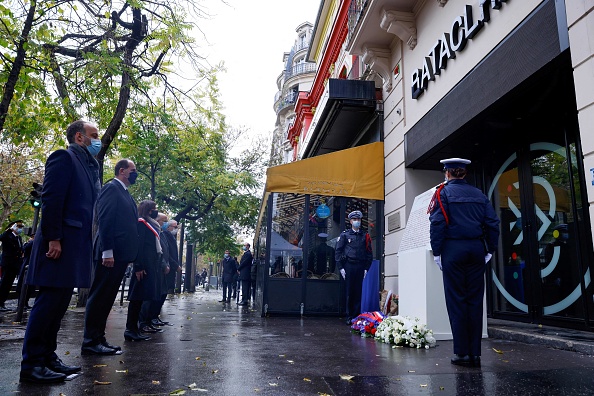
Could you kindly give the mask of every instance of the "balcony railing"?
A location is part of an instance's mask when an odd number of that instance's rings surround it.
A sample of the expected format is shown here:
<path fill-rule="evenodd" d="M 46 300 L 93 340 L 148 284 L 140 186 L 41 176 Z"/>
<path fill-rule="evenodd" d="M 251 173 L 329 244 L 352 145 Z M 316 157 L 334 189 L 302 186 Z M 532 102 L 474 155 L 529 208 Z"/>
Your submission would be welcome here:
<path fill-rule="evenodd" d="M 317 71 L 316 70 L 316 63 L 305 62 L 303 63 L 299 63 L 293 66 L 290 71 L 285 71 L 285 79 L 301 74 L 309 73 Z"/>
<path fill-rule="evenodd" d="M 293 48 L 294 52 L 296 52 L 302 49 L 310 47 L 309 46 L 309 42 L 302 41 L 304 42 L 299 42 L 295 44 Z"/>
<path fill-rule="evenodd" d="M 286 94 L 275 101 L 274 109 L 277 114 L 282 110 L 289 106 L 294 106 L 296 102 L 298 95 L 298 93 L 292 91 L 287 93 Z"/>
<path fill-rule="evenodd" d="M 351 0 L 351 2 L 348 13 L 348 24 L 347 45 L 349 45 L 353 35 L 356 29 L 361 18 L 364 14 L 369 0 Z"/>

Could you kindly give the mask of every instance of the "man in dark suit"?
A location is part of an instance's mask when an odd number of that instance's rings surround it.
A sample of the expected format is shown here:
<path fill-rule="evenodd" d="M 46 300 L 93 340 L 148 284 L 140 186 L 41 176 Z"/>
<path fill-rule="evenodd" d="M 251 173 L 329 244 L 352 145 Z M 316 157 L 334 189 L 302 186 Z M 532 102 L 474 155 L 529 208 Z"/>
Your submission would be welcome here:
<path fill-rule="evenodd" d="M 157 317 L 152 320 L 152 325 L 157 326 L 172 325 L 167 321 L 163 321 L 158 315 L 169 292 L 173 293 L 175 286 L 176 273 L 182 269 L 179 264 L 177 244 L 174 232 L 176 235 L 178 224 L 176 220 L 171 220 L 165 223 L 167 226 L 163 232 L 161 240 L 166 242 L 168 247 L 168 259 L 170 270 L 165 276 L 166 286 L 166 290 L 164 294 L 163 293 L 159 302 L 159 308 L 157 312 Z"/>
<path fill-rule="evenodd" d="M 106 322 L 118 292 L 121 282 L 129 263 L 135 260 L 137 253 L 137 230 L 138 214 L 136 204 L 127 189 L 131 185 L 135 183 L 137 175 L 135 164 L 126 158 L 116 162 L 115 171 L 115 178 L 103 186 L 98 198 L 96 208 L 96 217 L 97 233 L 95 237 L 93 279 L 86 308 L 84 338 L 81 350 L 81 355 L 110 355 L 121 353 L 121 348 L 108 343 L 105 337 Z"/>
<path fill-rule="evenodd" d="M 223 299 L 218 302 L 230 303 L 232 290 L 232 285 L 235 281 L 234 282 L 234 277 L 237 273 L 237 263 L 235 259 L 230 255 L 230 251 L 226 249 L 222 263 L 223 268 L 222 273 L 223 295 Z"/>
<path fill-rule="evenodd" d="M 30 314 L 24 339 L 20 377 L 21 381 L 47 383 L 64 381 L 66 376 L 80 371 L 81 367 L 65 365 L 55 352 L 57 347 L 57 335 L 61 325 L 61 321 L 70 303 L 74 287 L 87 288 L 91 282 L 92 250 L 92 229 L 93 207 L 100 189 L 99 174 L 99 166 L 94 157 L 101 147 L 97 127 L 87 122 L 78 120 L 67 128 L 67 139 L 70 144 L 67 150 L 59 150 L 52 153 L 45 164 L 45 175 L 42 194 L 41 221 L 33 246 L 26 283 L 40 288 Z"/>
<path fill-rule="evenodd" d="M 240 263 L 238 269 L 239 279 L 242 283 L 241 285 L 242 297 L 241 302 L 237 305 L 247 306 L 250 299 L 251 281 L 251 268 L 253 259 L 249 243 L 245 243 L 243 247 L 244 253 L 240 259 Z"/>
<path fill-rule="evenodd" d="M 2 279 L 0 282 L 0 312 L 10 310 L 5 307 L 5 303 L 7 299 L 14 281 L 19 272 L 23 258 L 23 243 L 21 237 L 23 230 L 23 224 L 21 220 L 10 222 L 7 228 L 0 236 L 0 240 L 2 243 L 2 257 L 0 263 L 0 267 L 2 267 Z"/>

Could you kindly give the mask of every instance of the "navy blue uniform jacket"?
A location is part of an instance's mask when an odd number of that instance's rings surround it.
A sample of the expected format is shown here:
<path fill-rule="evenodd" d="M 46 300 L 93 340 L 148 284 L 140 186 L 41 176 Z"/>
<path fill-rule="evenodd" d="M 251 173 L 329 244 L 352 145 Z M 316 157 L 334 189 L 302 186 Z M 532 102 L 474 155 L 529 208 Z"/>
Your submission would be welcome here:
<path fill-rule="evenodd" d="M 371 239 L 366 232 L 359 230 L 359 232 L 355 232 L 351 229 L 347 229 L 340 234 L 335 247 L 335 260 L 339 269 L 343 269 L 347 261 L 354 263 L 363 264 L 366 270 L 369 270 L 373 259 L 371 244 Z"/>
<path fill-rule="evenodd" d="M 8 268 L 16 269 L 20 269 L 22 263 L 23 257 L 23 245 L 21 237 L 17 235 L 15 235 L 11 229 L 7 229 L 4 233 L 0 234 L 0 240 L 2 243 L 2 257 L 0 262 L 0 266 Z"/>
<path fill-rule="evenodd" d="M 40 228 L 35 237 L 30 260 L 27 283 L 38 286 L 67 288 L 74 287 L 89 288 L 91 281 L 92 255 L 92 215 L 97 192 L 93 177 L 86 163 L 86 158 L 79 157 L 80 153 L 70 148 L 66 150 L 58 150 L 51 154 L 46 162 L 42 196 L 41 219 Z M 62 252 L 58 259 L 50 259 L 46 257 L 50 240 L 60 240 Z"/>
<path fill-rule="evenodd" d="M 227 258 L 222 259 L 223 270 L 222 277 L 222 282 L 233 282 L 234 280 L 234 276 L 237 275 L 237 263 L 235 259 L 231 257 Z"/>
<path fill-rule="evenodd" d="M 447 226 L 444 214 L 437 201 L 430 215 L 430 239 L 434 256 L 441 256 L 444 240 L 449 239 L 467 240 L 472 239 L 484 239 L 486 244 L 486 252 L 493 253 L 497 246 L 499 234 L 499 220 L 488 198 L 478 189 L 470 185 L 464 179 L 453 179 L 446 183 L 440 194 L 442 204 L 449 221 Z"/>

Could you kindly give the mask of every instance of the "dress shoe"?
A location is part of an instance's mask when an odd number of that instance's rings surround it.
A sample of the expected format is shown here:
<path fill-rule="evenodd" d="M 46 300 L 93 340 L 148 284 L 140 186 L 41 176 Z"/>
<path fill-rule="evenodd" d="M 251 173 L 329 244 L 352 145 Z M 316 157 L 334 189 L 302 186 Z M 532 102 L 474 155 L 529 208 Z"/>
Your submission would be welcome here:
<path fill-rule="evenodd" d="M 164 329 L 157 327 L 151 324 L 148 326 L 150 327 L 158 333 L 163 333 L 164 331 Z"/>
<path fill-rule="evenodd" d="M 164 321 L 160 320 L 162 319 L 156 318 L 158 319 L 153 319 L 151 323 L 154 326 L 173 326 L 170 322 Z"/>
<path fill-rule="evenodd" d="M 156 330 L 148 325 L 144 325 L 140 327 L 140 333 L 149 333 L 153 334 L 157 332 Z"/>
<path fill-rule="evenodd" d="M 469 356 L 473 367 L 480 367 L 481 365 L 481 360 L 480 356 L 475 356 L 471 355 Z"/>
<path fill-rule="evenodd" d="M 464 366 L 472 366 L 473 363 L 469 355 L 458 355 L 458 354 L 451 358 L 451 363 L 455 365 Z"/>
<path fill-rule="evenodd" d="M 117 351 L 121 351 L 122 348 L 119 346 L 115 346 L 110 344 L 105 340 L 101 342 L 101 346 L 102 345 L 108 348 L 113 349 Z"/>
<path fill-rule="evenodd" d="M 96 344 L 98 345 L 86 346 L 81 347 L 81 355 L 115 355 L 117 352 L 117 350 L 110 348 L 107 347 L 101 344 Z"/>
<path fill-rule="evenodd" d="M 126 341 L 141 341 L 150 340 L 150 337 L 140 334 L 140 332 L 136 331 L 128 330 L 127 328 L 124 333 L 124 337 Z"/>
<path fill-rule="evenodd" d="M 80 371 L 82 367 L 78 366 L 71 366 L 65 365 L 61 359 L 57 358 L 55 360 L 51 361 L 46 364 L 47 368 L 57 373 L 60 373 L 68 375 L 76 373 Z"/>
<path fill-rule="evenodd" d="M 227 301 L 224 299 L 220 300 L 217 302 L 221 302 L 225 303 Z"/>
<path fill-rule="evenodd" d="M 20 372 L 20 380 L 25 382 L 46 383 L 56 383 L 65 381 L 66 377 L 66 374 L 56 372 L 51 370 L 46 367 L 35 367 L 31 369 L 22 369 Z"/>

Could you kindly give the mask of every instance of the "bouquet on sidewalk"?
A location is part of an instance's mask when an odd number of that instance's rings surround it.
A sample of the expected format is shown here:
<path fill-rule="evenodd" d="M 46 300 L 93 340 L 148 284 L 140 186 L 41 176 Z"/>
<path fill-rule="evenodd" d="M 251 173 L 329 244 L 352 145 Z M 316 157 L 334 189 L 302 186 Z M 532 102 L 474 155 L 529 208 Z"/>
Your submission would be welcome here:
<path fill-rule="evenodd" d="M 381 323 L 377 327 L 375 334 L 375 339 L 379 341 L 397 346 L 408 346 L 414 348 L 424 348 L 428 349 L 436 344 L 436 340 L 433 336 L 432 330 L 428 329 L 425 324 L 422 324 L 418 318 L 413 319 L 398 315 L 394 316 L 385 317 Z"/>
<path fill-rule="evenodd" d="M 353 332 L 358 333 L 363 337 L 374 337 L 376 333 L 378 327 L 382 322 L 385 316 L 382 312 L 376 311 L 374 312 L 369 312 L 363 313 L 356 317 L 352 322 L 351 328 Z"/>

